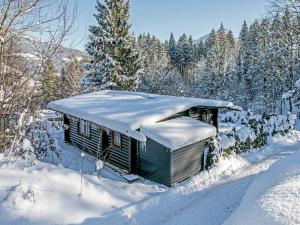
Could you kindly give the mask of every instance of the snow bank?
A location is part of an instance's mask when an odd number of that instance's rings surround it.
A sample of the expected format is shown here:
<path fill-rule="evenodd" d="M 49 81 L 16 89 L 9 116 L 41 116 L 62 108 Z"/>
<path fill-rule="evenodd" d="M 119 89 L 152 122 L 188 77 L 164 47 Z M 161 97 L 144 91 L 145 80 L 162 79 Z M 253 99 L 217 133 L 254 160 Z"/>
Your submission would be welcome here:
<path fill-rule="evenodd" d="M 181 117 L 183 118 L 178 118 L 141 127 L 141 132 L 145 134 L 146 136 L 163 145 L 171 149 L 172 150 L 191 144 L 216 136 L 216 128 L 208 124 L 186 117 Z"/>
<path fill-rule="evenodd" d="M 189 225 L 199 224 L 212 225 L 222 224 L 239 205 L 248 187 L 259 173 L 268 169 L 270 164 L 291 152 L 299 150 L 300 132 L 298 135 L 280 136 L 273 137 L 269 145 L 259 150 L 238 155 L 233 155 L 222 159 L 211 170 L 202 172 L 172 188 L 166 188 L 146 180 L 141 180 L 135 183 L 129 184 L 114 172 L 105 166 L 101 170 L 101 179 L 94 174 L 96 167 L 95 162 L 86 155 L 84 159 L 84 171 L 82 195 L 78 196 L 80 189 L 80 182 L 81 156 L 74 146 L 65 143 L 59 130 L 55 136 L 57 137 L 58 147 L 62 149 L 61 160 L 54 156 L 54 162 L 57 166 L 37 161 L 9 161 L 0 153 L 0 224 L 9 225 L 57 225 L 77 224 L 86 225 L 121 225 L 128 224 L 151 225 L 155 224 L 178 225 L 184 224 Z M 64 168 L 68 166 L 74 170 Z M 51 162 L 51 155 L 48 160 Z"/>
<path fill-rule="evenodd" d="M 222 147 L 222 149 L 227 149 L 231 147 L 234 147 L 236 145 L 236 141 L 234 137 L 232 136 L 228 136 L 225 134 L 221 134 L 219 138 L 220 138 L 220 147 Z"/>
<path fill-rule="evenodd" d="M 271 168 L 256 179 L 253 182 L 247 191 L 242 201 L 240 206 L 223 225 L 250 225 L 254 224 L 273 225 L 293 225 L 300 224 L 300 152 L 297 152 L 292 155 L 281 160 L 274 164 Z"/>
<path fill-rule="evenodd" d="M 100 179 L 95 176 L 85 175 L 83 179 L 83 187 L 81 196 L 78 195 L 80 190 L 80 173 L 72 170 L 66 169 L 61 166 L 54 166 L 36 161 L 31 166 L 32 162 L 18 161 L 12 162 L 0 160 L 0 224 L 7 225 L 12 225 L 21 224 L 26 225 L 83 224 L 90 224 L 87 220 L 97 217 L 97 221 L 92 224 L 108 224 L 104 222 L 110 214 L 118 215 L 119 209 L 122 213 L 122 208 L 146 198 L 148 194 L 159 191 L 155 185 L 145 185 L 140 183 L 128 184 L 121 180 L 114 180 L 104 177 Z"/>
<path fill-rule="evenodd" d="M 255 140 L 256 137 L 254 131 L 249 128 L 245 126 L 242 127 L 237 130 L 237 136 L 241 142 L 245 142 L 249 137 L 251 141 L 252 139 L 252 141 Z"/>
<path fill-rule="evenodd" d="M 149 94 L 136 92 L 114 91 L 105 90 L 73 97 L 48 103 L 48 108 L 96 123 L 97 124 L 123 133 L 142 141 L 146 141 L 145 135 L 137 131 L 142 125 L 149 125 L 165 119 L 177 113 L 182 112 L 196 106 L 201 106 L 238 109 L 233 103 L 229 102 L 214 100 L 196 98 L 168 96 Z"/>
<path fill-rule="evenodd" d="M 295 90 L 291 90 L 291 91 L 286 92 L 282 94 L 282 99 L 289 99 L 293 97 L 295 93 Z M 296 84 L 297 86 L 297 81 Z"/>

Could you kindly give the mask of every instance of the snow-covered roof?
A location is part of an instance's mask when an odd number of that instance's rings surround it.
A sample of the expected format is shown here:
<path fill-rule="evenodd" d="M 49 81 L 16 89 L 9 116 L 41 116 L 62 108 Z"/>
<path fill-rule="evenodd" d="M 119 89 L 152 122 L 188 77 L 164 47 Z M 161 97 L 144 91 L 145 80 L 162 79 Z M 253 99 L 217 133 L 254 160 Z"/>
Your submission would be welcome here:
<path fill-rule="evenodd" d="M 100 91 L 51 102 L 48 104 L 48 108 L 67 114 L 84 119 L 102 126 L 115 130 L 132 137 L 140 141 L 146 141 L 146 136 L 137 130 L 143 125 L 150 125 L 167 118 L 177 113 L 182 112 L 196 106 L 213 107 L 235 109 L 241 109 L 232 103 L 224 101 L 185 97 L 179 97 L 159 95 L 150 94 L 135 92 L 104 90 L 105 91 Z"/>
<path fill-rule="evenodd" d="M 157 123 L 149 125 L 143 125 L 141 128 L 141 132 L 153 140 L 167 147 L 172 150 L 185 146 L 216 136 L 216 129 L 215 127 L 197 120 L 187 117 L 178 118 Z"/>

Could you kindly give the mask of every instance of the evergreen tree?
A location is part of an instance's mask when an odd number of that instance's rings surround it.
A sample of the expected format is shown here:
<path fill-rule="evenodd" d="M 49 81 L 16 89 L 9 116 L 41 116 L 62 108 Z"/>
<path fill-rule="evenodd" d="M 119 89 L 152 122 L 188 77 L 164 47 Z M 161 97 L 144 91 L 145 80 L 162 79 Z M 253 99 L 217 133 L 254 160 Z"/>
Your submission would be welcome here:
<path fill-rule="evenodd" d="M 195 52 L 195 61 L 198 62 L 202 60 L 205 55 L 205 51 L 204 44 L 201 40 L 199 43 L 194 46 Z"/>
<path fill-rule="evenodd" d="M 235 41 L 235 39 L 232 31 L 230 29 L 227 34 L 227 37 L 226 38 L 229 45 L 230 50 L 231 49 L 234 49 L 236 44 Z"/>
<path fill-rule="evenodd" d="M 241 81 L 243 76 L 247 73 L 247 66 L 249 66 L 245 64 L 246 58 L 247 56 L 248 58 L 248 53 L 249 53 L 247 48 L 248 32 L 248 26 L 246 22 L 247 21 L 244 21 L 239 36 L 239 47 L 237 59 L 237 69 L 236 67 L 237 77 L 238 81 Z"/>
<path fill-rule="evenodd" d="M 260 60 L 260 42 L 259 38 L 260 32 L 259 34 L 260 28 L 259 23 L 260 22 L 256 21 L 250 26 L 249 30 L 247 44 L 247 56 L 245 59 L 245 63 L 247 70 L 247 72 L 244 77 L 246 93 L 247 94 L 246 98 L 248 102 L 247 103 L 248 105 L 253 102 L 255 95 L 254 86 L 255 88 L 253 81 L 256 76 L 259 76 L 260 70 L 259 64 Z"/>
<path fill-rule="evenodd" d="M 78 59 L 73 56 L 68 57 L 69 61 L 67 64 L 62 70 L 61 74 L 62 78 L 62 83 L 63 97 L 69 97 L 77 95 L 81 92 L 81 89 L 80 80 L 82 76 L 83 71 L 82 67 L 83 61 Z"/>
<path fill-rule="evenodd" d="M 61 91 L 60 78 L 57 73 L 57 72 L 54 67 L 52 60 L 47 60 L 44 66 L 43 74 L 44 74 L 41 81 L 41 93 L 40 97 L 41 105 L 45 108 L 49 102 L 57 100 L 61 97 Z"/>
<path fill-rule="evenodd" d="M 91 57 L 91 61 L 87 64 L 85 66 L 86 73 L 82 81 L 83 86 L 89 91 L 93 90 L 112 89 L 132 90 L 136 89 L 139 82 L 139 76 L 141 71 L 138 51 L 134 47 L 134 39 L 129 32 L 130 26 L 128 22 L 129 18 L 129 1 L 119 0 L 106 0 L 104 5 L 97 0 L 96 7 L 97 13 L 95 17 L 97 21 L 97 25 L 90 27 L 89 32 L 90 30 L 89 42 L 86 49 L 88 53 Z"/>
<path fill-rule="evenodd" d="M 141 34 L 138 39 L 138 46 L 140 53 L 142 56 L 142 65 L 144 72 L 144 76 L 142 76 L 143 85 L 145 85 L 145 82 L 152 82 L 157 79 L 169 70 L 170 63 L 169 60 L 167 48 L 165 44 L 161 42 L 158 38 L 149 34 Z"/>
<path fill-rule="evenodd" d="M 205 43 L 205 51 L 207 52 L 213 47 L 216 45 L 217 39 L 215 29 L 213 29 L 209 35 L 209 36 Z"/>
<path fill-rule="evenodd" d="M 131 26 L 129 23 L 129 14 L 130 16 L 129 8 L 130 10 L 129 0 L 105 0 L 109 12 L 108 17 L 108 24 L 110 28 L 111 32 L 112 39 L 110 52 L 111 56 L 116 62 L 118 85 L 117 89 L 128 90 L 134 90 L 137 88 L 139 81 L 139 76 L 141 72 L 139 52 L 134 48 L 134 40 L 129 30 Z"/>
<path fill-rule="evenodd" d="M 105 89 L 109 89 L 117 86 L 117 75 L 116 62 L 110 55 L 110 49 L 112 37 L 112 33 L 108 23 L 108 15 L 109 13 L 106 6 L 97 1 L 96 6 L 97 14 L 94 15 L 97 21 L 97 25 L 90 26 L 89 31 L 90 33 L 89 38 L 89 42 L 86 47 L 86 51 L 91 57 L 91 61 L 84 66 L 86 72 L 82 80 L 82 84 L 84 89 L 88 91 L 92 91 Z"/>
<path fill-rule="evenodd" d="M 205 79 L 207 83 L 209 95 L 214 97 L 224 88 L 225 82 L 229 76 L 233 72 L 234 66 L 234 58 L 235 42 L 231 32 L 226 32 L 226 31 L 222 23 L 220 27 L 216 33 L 213 29 L 206 43 L 206 54 L 205 75 Z"/>
<path fill-rule="evenodd" d="M 170 57 L 171 63 L 172 65 L 176 67 L 178 64 L 178 63 L 177 46 L 176 41 L 172 32 L 170 35 L 170 38 L 168 44 L 168 52 Z"/>
<path fill-rule="evenodd" d="M 204 83 L 205 87 L 204 88 L 208 90 L 208 96 L 215 96 L 217 91 L 217 87 L 218 85 L 216 81 L 217 74 L 216 70 L 217 66 L 217 51 L 216 47 L 217 45 L 217 36 L 215 30 L 212 30 L 205 44 L 206 55 L 205 72 L 204 79 Z"/>
<path fill-rule="evenodd" d="M 189 36 L 189 37 L 185 34 L 184 34 L 179 38 L 178 43 L 176 48 L 177 62 L 177 66 L 181 75 L 188 81 L 191 81 L 191 76 L 190 76 L 194 66 L 195 62 L 195 54 L 192 36 Z"/>

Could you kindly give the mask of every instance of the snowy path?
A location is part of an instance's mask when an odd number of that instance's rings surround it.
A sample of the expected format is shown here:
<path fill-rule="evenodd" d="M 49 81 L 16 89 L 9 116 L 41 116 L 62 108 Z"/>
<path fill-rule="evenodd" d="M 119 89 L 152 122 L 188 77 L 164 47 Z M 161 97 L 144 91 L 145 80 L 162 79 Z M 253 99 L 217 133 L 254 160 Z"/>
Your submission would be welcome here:
<path fill-rule="evenodd" d="M 190 225 L 194 224 L 213 225 L 220 225 L 237 210 L 252 184 L 277 163 L 293 154 L 300 149 L 300 132 L 295 132 L 294 135 L 274 138 L 272 142 L 263 149 L 224 160 L 208 172 L 204 172 L 170 189 L 147 181 L 128 184 L 119 176 L 107 168 L 102 173 L 103 178 L 99 179 L 93 174 L 94 168 L 94 161 L 87 158 L 83 186 L 83 196 L 78 196 L 80 176 L 79 170 L 80 166 L 79 153 L 59 140 L 59 145 L 63 150 L 63 160 L 59 161 L 54 158 L 54 165 L 38 162 L 34 165 L 26 164 L 22 162 L 8 162 L 0 158 L 0 224 L 11 225 L 20 224 L 29 225 L 38 225 L 42 224 L 57 225 L 77 224 L 88 225 L 124 225 L 128 224 L 151 225 L 155 224 L 176 225 Z M 44 161 L 52 162 L 51 157 Z"/>
<path fill-rule="evenodd" d="M 202 173 L 188 181 L 181 184 L 174 188 L 165 190 L 161 193 L 149 193 L 149 197 L 110 212 L 102 218 L 103 224 L 133 224 L 131 223 L 143 224 L 205 224 L 209 225 L 220 224 L 234 212 L 240 204 L 245 194 L 252 182 L 275 162 L 282 158 L 294 153 L 299 147 L 299 132 L 298 136 L 276 137 L 275 142 L 258 151 L 242 155 L 223 162 L 216 168 L 207 173 Z M 86 224 L 97 224 L 98 218 L 86 220 Z M 69 146 L 61 146 L 65 149 Z M 69 166 L 70 163 L 63 163 Z M 106 175 L 111 178 L 111 174 Z"/>
<path fill-rule="evenodd" d="M 268 146 L 258 151 L 245 154 L 241 157 L 238 157 L 237 168 L 232 168 L 225 162 L 223 174 L 218 173 L 223 169 L 219 167 L 211 172 L 210 179 L 203 173 L 165 193 L 161 193 L 132 206 L 124 208 L 118 214 L 118 218 L 115 212 L 107 216 L 104 224 L 132 224 L 132 220 L 137 224 L 147 225 L 154 224 L 166 224 L 170 225 L 195 224 L 216 225 L 221 224 L 236 210 L 250 185 L 257 177 L 270 168 L 274 162 L 292 154 L 300 148 L 298 141 L 293 142 L 292 137 L 279 138 L 278 142 Z M 86 224 L 94 224 L 92 219 Z M 291 144 L 285 138 L 290 138 Z M 128 219 L 123 218 L 127 215 Z"/>

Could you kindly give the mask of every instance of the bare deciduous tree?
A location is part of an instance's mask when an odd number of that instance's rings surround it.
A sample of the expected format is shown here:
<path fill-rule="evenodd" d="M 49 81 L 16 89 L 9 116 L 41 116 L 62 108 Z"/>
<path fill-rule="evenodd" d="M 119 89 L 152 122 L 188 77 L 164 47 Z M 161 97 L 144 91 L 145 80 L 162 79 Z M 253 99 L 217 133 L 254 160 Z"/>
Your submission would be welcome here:
<path fill-rule="evenodd" d="M 37 107 L 35 100 L 37 89 L 38 79 L 41 75 L 43 66 L 45 62 L 53 57 L 60 47 L 64 40 L 70 32 L 76 15 L 76 11 L 77 1 L 59 0 L 2 0 L 0 3 L 0 130 L 0 151 L 9 148 L 13 151 L 15 150 L 15 144 L 24 133 L 22 130 L 22 124 L 24 117 L 33 112 Z M 32 46 L 38 57 L 35 64 L 32 59 L 25 58 L 22 53 L 24 50 L 23 41 L 25 37 L 28 37 L 43 45 Z"/>

